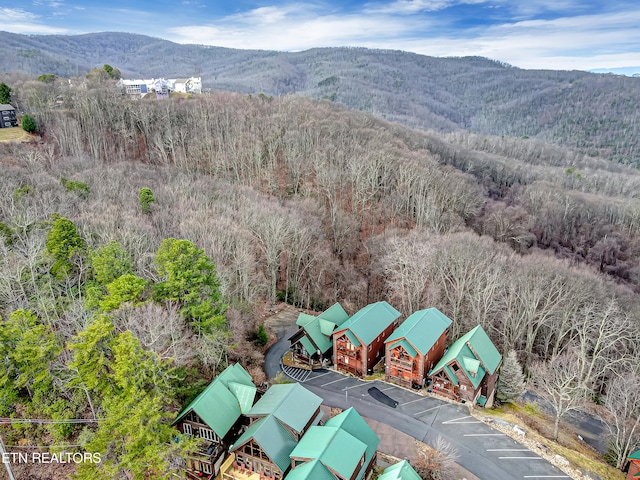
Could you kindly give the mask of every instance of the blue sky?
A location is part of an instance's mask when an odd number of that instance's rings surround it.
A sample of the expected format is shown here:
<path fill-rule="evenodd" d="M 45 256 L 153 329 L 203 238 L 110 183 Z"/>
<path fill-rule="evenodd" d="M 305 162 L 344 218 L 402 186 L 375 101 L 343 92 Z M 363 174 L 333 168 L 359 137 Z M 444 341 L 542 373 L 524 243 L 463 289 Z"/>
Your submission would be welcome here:
<path fill-rule="evenodd" d="M 404 50 L 434 56 L 455 56 L 478 55 L 506 62 L 522 68 L 577 69 L 584 70 L 635 67 L 640 71 L 640 3 L 636 0 L 455 0 L 320 0 L 315 2 L 243 0 L 228 1 L 178 0 L 150 0 L 97 2 L 90 0 L 26 0 L 22 3 L 0 0 L 0 28 L 16 33 L 33 34 L 72 34 L 107 31 L 129 32 L 154 36 L 180 43 L 195 43 L 235 48 L 297 51 L 315 47 L 348 46 Z"/>

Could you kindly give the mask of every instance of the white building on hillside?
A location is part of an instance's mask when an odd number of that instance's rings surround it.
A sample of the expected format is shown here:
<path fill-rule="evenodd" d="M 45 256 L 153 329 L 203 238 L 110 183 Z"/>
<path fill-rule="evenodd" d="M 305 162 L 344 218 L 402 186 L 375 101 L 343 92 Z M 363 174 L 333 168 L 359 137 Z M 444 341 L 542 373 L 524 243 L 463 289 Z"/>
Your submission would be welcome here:
<path fill-rule="evenodd" d="M 201 77 L 191 77 L 187 78 L 169 79 L 168 82 L 170 90 L 173 91 L 183 93 L 195 93 L 199 94 L 202 93 L 202 86 Z"/>
<path fill-rule="evenodd" d="M 119 81 L 118 85 L 122 88 L 124 93 L 128 95 L 138 95 L 143 96 L 149 93 L 156 93 L 157 98 L 167 98 L 169 92 L 192 93 L 200 94 L 202 91 L 201 77 L 191 77 L 189 78 L 182 78 L 165 80 L 164 78 L 139 79 L 129 80 L 123 79 Z"/>

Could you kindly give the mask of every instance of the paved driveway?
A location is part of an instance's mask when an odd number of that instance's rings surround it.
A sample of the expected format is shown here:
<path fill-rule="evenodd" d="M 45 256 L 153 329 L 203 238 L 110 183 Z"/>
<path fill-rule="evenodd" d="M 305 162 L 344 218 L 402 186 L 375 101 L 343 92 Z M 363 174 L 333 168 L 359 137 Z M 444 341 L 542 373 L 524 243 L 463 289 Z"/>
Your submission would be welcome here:
<path fill-rule="evenodd" d="M 311 373 L 303 382 L 304 386 L 323 398 L 326 405 L 342 408 L 353 406 L 364 416 L 383 422 L 425 443 L 435 446 L 438 437 L 442 437 L 455 446 L 459 454 L 458 463 L 482 480 L 500 480 L 558 478 L 570 478 L 556 467 L 507 436 L 471 416 L 466 405 L 449 403 L 432 397 L 428 397 L 406 389 L 379 381 L 365 381 L 327 370 L 319 370 Z M 369 396 L 368 389 L 374 386 L 399 403 L 394 409 Z"/>

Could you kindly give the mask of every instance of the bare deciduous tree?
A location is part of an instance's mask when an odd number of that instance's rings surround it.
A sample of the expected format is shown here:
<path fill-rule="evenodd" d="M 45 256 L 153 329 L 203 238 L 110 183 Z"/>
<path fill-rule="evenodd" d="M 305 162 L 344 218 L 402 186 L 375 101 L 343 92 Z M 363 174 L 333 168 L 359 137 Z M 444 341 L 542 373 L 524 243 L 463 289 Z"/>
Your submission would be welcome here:
<path fill-rule="evenodd" d="M 564 354 L 547 361 L 537 361 L 531 364 L 530 368 L 531 382 L 537 387 L 537 391 L 549 404 L 553 408 L 555 419 L 554 424 L 553 439 L 557 441 L 560 421 L 563 416 L 570 412 L 583 408 L 589 394 L 589 390 L 580 374 L 580 359 L 573 354 Z"/>
<path fill-rule="evenodd" d="M 629 454 L 633 452 L 640 444 L 640 374 L 636 372 L 622 371 L 607 384 L 607 392 L 604 398 L 604 405 L 609 413 L 606 423 L 610 431 L 609 444 L 610 451 L 613 455 L 617 468 L 622 469 Z"/>

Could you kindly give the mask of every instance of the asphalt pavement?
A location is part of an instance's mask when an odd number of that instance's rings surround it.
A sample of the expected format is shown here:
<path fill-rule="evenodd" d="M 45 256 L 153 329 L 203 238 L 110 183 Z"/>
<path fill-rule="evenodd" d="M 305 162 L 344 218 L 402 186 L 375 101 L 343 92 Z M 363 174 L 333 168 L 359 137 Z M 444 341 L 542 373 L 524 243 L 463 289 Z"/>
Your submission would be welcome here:
<path fill-rule="evenodd" d="M 305 387 L 322 398 L 325 405 L 344 409 L 352 406 L 362 415 L 376 421 L 384 423 L 424 443 L 436 447 L 439 438 L 446 440 L 455 447 L 459 455 L 456 462 L 482 480 L 497 480 L 571 478 L 566 474 L 533 452 L 504 434 L 471 416 L 466 405 L 448 402 L 381 381 L 366 381 L 329 370 L 315 370 L 301 377 Z M 280 360 L 289 347 L 288 338 L 298 330 L 292 309 L 278 315 L 268 326 L 277 334 L 278 342 L 271 347 L 265 358 L 265 372 L 270 379 L 282 371 Z M 398 403 L 395 408 L 375 400 L 367 390 L 373 386 Z"/>
<path fill-rule="evenodd" d="M 431 446 L 437 446 L 439 437 L 453 445 L 459 454 L 458 463 L 482 480 L 502 480 L 550 478 L 570 478 L 555 466 L 509 437 L 470 415 L 468 407 L 461 404 L 451 403 L 380 381 L 365 381 L 328 370 L 319 370 L 314 372 L 302 383 L 305 387 L 323 398 L 325 404 L 333 407 L 344 408 L 353 407 L 364 416 L 382 422 Z M 397 402 L 397 407 L 393 408 L 374 399 L 368 392 L 370 387 L 375 387 Z"/>

